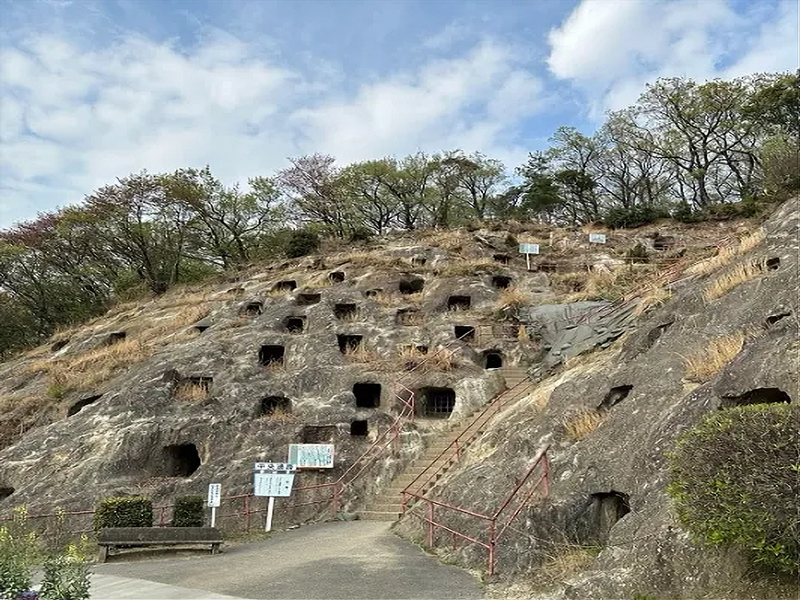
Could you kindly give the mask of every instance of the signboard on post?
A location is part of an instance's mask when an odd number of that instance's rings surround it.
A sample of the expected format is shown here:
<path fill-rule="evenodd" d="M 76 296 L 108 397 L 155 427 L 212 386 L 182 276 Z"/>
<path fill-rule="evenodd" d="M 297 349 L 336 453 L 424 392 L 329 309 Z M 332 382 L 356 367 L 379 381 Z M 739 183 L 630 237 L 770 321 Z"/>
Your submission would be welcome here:
<path fill-rule="evenodd" d="M 294 465 L 299 469 L 321 469 L 334 467 L 334 444 L 289 444 L 288 462 Z"/>
<path fill-rule="evenodd" d="M 221 497 L 221 484 L 217 483 L 209 484 L 207 500 L 207 506 L 211 508 L 211 521 L 210 526 L 215 528 L 216 510 L 220 505 Z"/>
<path fill-rule="evenodd" d="M 525 243 L 521 243 L 519 246 L 519 252 L 526 255 L 526 260 L 527 270 L 530 270 L 530 255 L 538 255 L 540 250 L 538 244 Z"/>
<path fill-rule="evenodd" d="M 256 462 L 254 468 L 254 495 L 268 497 L 290 497 L 296 470 L 294 464 L 282 463 L 270 463 Z"/>
<path fill-rule="evenodd" d="M 589 242 L 591 243 L 606 244 L 606 235 L 598 233 L 589 233 Z"/>
<path fill-rule="evenodd" d="M 519 246 L 519 252 L 523 254 L 531 254 L 538 255 L 540 250 L 540 249 L 538 244 L 524 243 L 520 243 Z"/>
<path fill-rule="evenodd" d="M 268 497 L 268 503 L 265 527 L 265 531 L 271 531 L 275 497 L 290 497 L 296 469 L 292 463 L 278 463 L 256 462 L 254 466 L 254 496 Z"/>

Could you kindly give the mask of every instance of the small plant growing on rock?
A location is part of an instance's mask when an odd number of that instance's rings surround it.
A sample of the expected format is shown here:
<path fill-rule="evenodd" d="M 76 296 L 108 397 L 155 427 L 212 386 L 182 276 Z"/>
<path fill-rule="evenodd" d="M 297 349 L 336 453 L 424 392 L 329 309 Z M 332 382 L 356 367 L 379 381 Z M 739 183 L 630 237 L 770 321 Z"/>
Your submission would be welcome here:
<path fill-rule="evenodd" d="M 797 510 L 797 499 L 800 495 L 800 462 L 797 450 L 797 441 L 800 436 L 800 410 L 794 405 L 759 404 L 722 410 L 708 415 L 696 426 L 678 439 L 675 450 L 670 457 L 670 484 L 668 491 L 672 497 L 680 522 L 698 539 L 710 545 L 733 547 L 748 553 L 755 564 L 776 572 L 796 575 L 800 570 L 800 514 Z"/>
<path fill-rule="evenodd" d="M 530 303 L 530 295 L 516 287 L 512 287 L 502 291 L 499 296 L 497 302 L 497 309 L 519 308 Z"/>

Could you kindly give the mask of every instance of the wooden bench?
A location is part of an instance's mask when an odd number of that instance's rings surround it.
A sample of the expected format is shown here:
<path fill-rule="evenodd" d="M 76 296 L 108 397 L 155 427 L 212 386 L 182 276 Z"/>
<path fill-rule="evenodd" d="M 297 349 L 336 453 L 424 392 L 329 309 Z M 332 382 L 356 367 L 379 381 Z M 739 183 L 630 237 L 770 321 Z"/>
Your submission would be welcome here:
<path fill-rule="evenodd" d="M 98 531 L 99 563 L 105 563 L 110 551 L 117 547 L 142 547 L 208 544 L 211 548 L 211 555 L 216 554 L 223 541 L 222 534 L 218 529 L 209 527 L 127 527 L 123 528 L 105 528 Z"/>

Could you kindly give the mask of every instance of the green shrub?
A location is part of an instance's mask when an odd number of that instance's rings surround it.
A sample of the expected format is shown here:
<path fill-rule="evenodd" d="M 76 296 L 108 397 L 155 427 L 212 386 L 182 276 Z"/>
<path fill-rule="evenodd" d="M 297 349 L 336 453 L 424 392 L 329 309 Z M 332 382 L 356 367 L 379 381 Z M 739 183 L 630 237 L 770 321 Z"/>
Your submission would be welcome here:
<path fill-rule="evenodd" d="M 139 496 L 130 496 L 128 497 L 114 497 L 104 498 L 99 502 L 94 515 L 94 527 L 96 531 L 103 528 L 118 527 L 153 527 L 153 519 L 152 500 Z"/>
<path fill-rule="evenodd" d="M 172 527 L 203 527 L 205 519 L 205 498 L 199 495 L 184 496 L 176 498 L 172 521 Z"/>
<path fill-rule="evenodd" d="M 797 443 L 800 438 L 800 411 L 792 405 L 765 405 L 761 404 L 725 409 L 707 416 L 695 427 L 680 437 L 670 458 L 671 483 L 668 490 L 673 499 L 679 520 L 694 537 L 711 545 L 734 547 L 749 553 L 755 564 L 776 572 L 794 574 L 800 570 L 800 514 L 797 510 L 797 500 L 800 495 L 800 460 Z"/>
<path fill-rule="evenodd" d="M 291 233 L 287 243 L 286 254 L 290 258 L 302 257 L 314 252 L 319 248 L 320 242 L 319 236 L 313 232 L 305 230 L 298 230 Z"/>
<path fill-rule="evenodd" d="M 653 222 L 659 219 L 671 217 L 669 213 L 665 208 L 643 205 L 627 207 L 618 207 L 612 208 L 606 211 L 602 218 L 602 223 L 607 226 L 615 229 L 624 228 L 636 228 Z"/>

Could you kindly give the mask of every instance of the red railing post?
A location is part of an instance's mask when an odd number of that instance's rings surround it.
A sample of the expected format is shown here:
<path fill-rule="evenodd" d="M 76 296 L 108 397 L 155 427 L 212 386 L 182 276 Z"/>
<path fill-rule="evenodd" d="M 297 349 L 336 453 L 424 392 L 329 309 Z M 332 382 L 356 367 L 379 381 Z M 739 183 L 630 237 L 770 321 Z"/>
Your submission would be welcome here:
<path fill-rule="evenodd" d="M 426 540 L 427 545 L 429 548 L 433 548 L 434 542 L 434 507 L 433 503 L 429 499 L 428 504 L 428 526 Z"/>
<path fill-rule="evenodd" d="M 492 518 L 489 522 L 488 566 L 487 570 L 489 578 L 494 575 L 495 562 L 496 530 L 496 518 Z"/>
<path fill-rule="evenodd" d="M 336 482 L 333 489 L 332 508 L 333 516 L 334 518 L 339 511 L 340 503 L 340 494 L 341 492 L 340 487 L 340 483 Z"/>
<path fill-rule="evenodd" d="M 251 524 L 250 521 L 250 495 L 246 494 L 244 497 L 245 526 L 246 533 L 249 533 Z"/>

